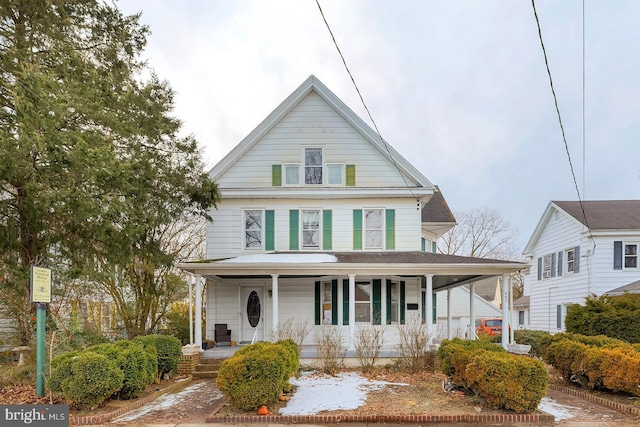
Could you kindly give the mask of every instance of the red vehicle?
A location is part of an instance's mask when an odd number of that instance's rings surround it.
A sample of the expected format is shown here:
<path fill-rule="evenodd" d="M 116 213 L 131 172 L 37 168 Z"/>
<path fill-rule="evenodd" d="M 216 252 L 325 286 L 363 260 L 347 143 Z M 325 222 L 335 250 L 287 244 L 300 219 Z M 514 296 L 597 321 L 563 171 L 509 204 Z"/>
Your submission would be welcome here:
<path fill-rule="evenodd" d="M 476 319 L 476 333 L 482 333 L 490 335 L 498 335 L 502 334 L 502 318 L 485 318 L 481 319 Z"/>

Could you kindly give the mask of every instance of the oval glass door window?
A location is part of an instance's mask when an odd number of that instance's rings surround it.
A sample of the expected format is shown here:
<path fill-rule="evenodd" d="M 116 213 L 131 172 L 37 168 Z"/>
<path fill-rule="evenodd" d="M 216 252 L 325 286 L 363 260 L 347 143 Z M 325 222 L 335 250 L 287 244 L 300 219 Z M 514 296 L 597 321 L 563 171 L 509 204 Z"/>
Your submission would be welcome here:
<path fill-rule="evenodd" d="M 261 307 L 260 300 L 259 296 L 256 291 L 252 291 L 248 297 L 246 310 L 247 314 L 247 318 L 250 325 L 255 328 L 258 324 L 260 320 L 261 312 Z"/>

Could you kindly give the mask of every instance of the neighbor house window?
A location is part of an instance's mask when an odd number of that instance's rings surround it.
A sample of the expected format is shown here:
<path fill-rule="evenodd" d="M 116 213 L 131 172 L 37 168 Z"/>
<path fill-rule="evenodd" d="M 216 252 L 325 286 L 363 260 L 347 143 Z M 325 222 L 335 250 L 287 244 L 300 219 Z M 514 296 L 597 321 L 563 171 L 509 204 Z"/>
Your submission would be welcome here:
<path fill-rule="evenodd" d="M 304 152 L 304 164 L 305 184 L 323 184 L 323 148 L 319 147 L 305 147 Z"/>
<path fill-rule="evenodd" d="M 383 249 L 383 209 L 365 209 L 364 214 L 365 218 L 364 222 L 365 242 L 365 249 Z"/>
<path fill-rule="evenodd" d="M 319 210 L 302 210 L 302 248 L 320 248 L 321 233 L 320 222 L 321 215 Z"/>
<path fill-rule="evenodd" d="M 298 185 L 300 180 L 300 164 L 283 164 L 284 171 L 285 185 Z"/>
<path fill-rule="evenodd" d="M 263 245 L 263 210 L 244 210 L 244 217 L 243 225 L 244 231 L 244 249 L 261 249 Z"/>
<path fill-rule="evenodd" d="M 324 282 L 322 285 L 322 324 L 327 325 L 332 325 L 332 282 Z"/>
<path fill-rule="evenodd" d="M 575 250 L 576 249 L 572 248 L 565 251 L 566 259 L 566 264 L 567 272 L 574 272 L 575 266 Z"/>
<path fill-rule="evenodd" d="M 370 282 L 357 282 L 355 290 L 355 319 L 356 323 L 371 323 L 371 292 L 372 288 Z"/>
<path fill-rule="evenodd" d="M 624 268 L 638 268 L 638 244 L 624 244 Z"/>
<path fill-rule="evenodd" d="M 543 257 L 542 266 L 542 276 L 543 278 L 547 278 L 551 277 L 552 265 L 552 256 L 553 255 L 549 254 Z"/>
<path fill-rule="evenodd" d="M 524 325 L 525 323 L 525 311 L 521 310 L 519 311 L 518 312 L 518 324 L 520 325 Z"/>
<path fill-rule="evenodd" d="M 344 164 L 327 164 L 328 182 L 329 185 L 344 185 L 344 178 L 345 174 L 344 169 Z"/>

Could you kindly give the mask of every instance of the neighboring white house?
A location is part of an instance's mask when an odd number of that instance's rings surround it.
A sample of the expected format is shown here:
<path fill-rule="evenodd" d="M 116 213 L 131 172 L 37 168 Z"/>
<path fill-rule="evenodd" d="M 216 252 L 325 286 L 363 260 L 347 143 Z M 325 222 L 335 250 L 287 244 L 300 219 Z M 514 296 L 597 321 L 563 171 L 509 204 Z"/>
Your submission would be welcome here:
<path fill-rule="evenodd" d="M 529 297 L 530 320 L 527 328 L 555 332 L 564 330 L 564 321 L 567 305 L 583 303 L 586 296 L 593 294 L 597 296 L 640 279 L 640 272 L 638 256 L 640 241 L 640 200 L 611 200 L 607 201 L 553 201 L 549 203 L 526 246 L 523 253 L 531 262 L 530 273 L 525 276 L 524 294 Z"/>
<path fill-rule="evenodd" d="M 397 337 L 397 327 L 413 318 L 425 321 L 433 331 L 436 315 L 434 293 L 490 277 L 504 277 L 524 268 L 526 264 L 508 261 L 434 254 L 434 242 L 456 223 L 440 191 L 413 166 L 381 138 L 315 77 L 311 76 L 211 170 L 210 177 L 218 183 L 222 199 L 207 228 L 207 260 L 179 265 L 196 275 L 196 306 L 202 306 L 199 296 L 203 277 L 206 285 L 206 338 L 214 339 L 214 324 L 227 324 L 233 341 L 246 342 L 272 339 L 272 331 L 289 319 L 306 322 L 314 327 L 304 344 L 312 344 L 324 325 L 334 325 L 340 328 L 348 348 L 353 349 L 356 326 L 379 325 L 386 328 L 386 344 L 393 345 Z M 196 342 L 200 338 L 196 315 Z"/>

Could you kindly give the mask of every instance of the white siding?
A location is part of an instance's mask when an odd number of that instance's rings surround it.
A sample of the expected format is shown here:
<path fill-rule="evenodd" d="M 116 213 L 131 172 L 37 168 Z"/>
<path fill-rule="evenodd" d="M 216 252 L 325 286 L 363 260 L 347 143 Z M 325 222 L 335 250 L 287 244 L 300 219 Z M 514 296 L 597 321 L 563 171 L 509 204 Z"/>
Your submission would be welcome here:
<path fill-rule="evenodd" d="M 420 231 L 420 212 L 416 207 L 415 201 L 411 200 L 393 198 L 389 199 L 322 200 L 228 200 L 212 213 L 213 222 L 207 224 L 207 258 L 213 259 L 236 256 L 244 254 L 260 252 L 255 250 L 243 250 L 242 213 L 243 209 L 267 209 L 274 210 L 275 222 L 275 251 L 289 251 L 289 209 L 323 209 L 332 211 L 332 251 L 348 251 L 353 250 L 353 209 L 378 208 L 395 209 L 396 251 L 417 251 L 421 250 Z"/>
<path fill-rule="evenodd" d="M 405 187 L 405 182 L 395 166 L 350 125 L 317 94 L 312 92 L 278 123 L 222 176 L 216 180 L 223 192 L 225 188 L 243 188 L 272 187 L 272 165 L 284 163 L 304 163 L 302 156 L 302 147 L 306 145 L 315 146 L 324 146 L 324 163 L 343 163 L 356 165 L 356 183 L 358 187 Z"/>

